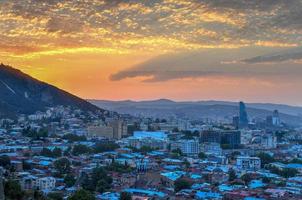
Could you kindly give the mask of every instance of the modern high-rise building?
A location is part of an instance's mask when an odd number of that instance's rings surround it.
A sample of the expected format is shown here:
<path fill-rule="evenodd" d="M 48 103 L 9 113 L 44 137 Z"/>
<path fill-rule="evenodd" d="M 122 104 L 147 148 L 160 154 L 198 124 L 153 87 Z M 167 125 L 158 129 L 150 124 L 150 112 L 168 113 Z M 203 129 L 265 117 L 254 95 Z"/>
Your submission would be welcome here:
<path fill-rule="evenodd" d="M 244 128 L 248 126 L 248 117 L 245 104 L 243 103 L 245 102 L 240 102 L 239 105 L 239 128 Z"/>
<path fill-rule="evenodd" d="M 200 135 L 200 142 L 203 143 L 220 143 L 221 141 L 221 136 L 219 131 L 202 131 Z"/>
<path fill-rule="evenodd" d="M 237 148 L 240 146 L 241 142 L 241 132 L 237 130 L 234 130 L 230 131 L 205 131 L 201 132 L 200 141 L 202 143 L 218 143 L 222 145 L 227 145 L 231 148 Z"/>
<path fill-rule="evenodd" d="M 275 126 L 280 126 L 281 124 L 281 120 L 280 119 L 278 110 L 274 110 L 272 118 L 272 124 Z"/>
<path fill-rule="evenodd" d="M 238 148 L 240 146 L 241 142 L 241 132 L 239 131 L 233 130 L 235 131 L 225 131 L 221 132 L 221 144 L 223 145 L 227 145 L 231 148 Z"/>
<path fill-rule="evenodd" d="M 115 119 L 116 120 L 113 120 L 109 122 L 109 126 L 113 128 L 113 138 L 118 140 L 122 138 L 123 132 L 123 121 Z"/>
<path fill-rule="evenodd" d="M 273 115 L 270 115 L 266 117 L 266 126 L 269 127 L 279 127 L 281 125 L 281 121 L 280 119 L 278 110 L 274 110 L 273 113 Z"/>

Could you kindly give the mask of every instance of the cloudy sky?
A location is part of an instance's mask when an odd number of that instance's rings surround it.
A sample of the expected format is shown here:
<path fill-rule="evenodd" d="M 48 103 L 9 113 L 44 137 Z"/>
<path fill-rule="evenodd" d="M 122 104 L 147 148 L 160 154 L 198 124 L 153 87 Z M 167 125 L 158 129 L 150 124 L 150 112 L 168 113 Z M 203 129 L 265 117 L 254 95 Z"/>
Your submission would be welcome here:
<path fill-rule="evenodd" d="M 0 62 L 14 66 L 39 79 L 50 83 L 85 98 L 122 100 L 127 99 L 141 100 L 146 99 L 168 98 L 176 100 L 204 100 L 208 99 L 227 100 L 243 100 L 251 102 L 273 102 L 302 105 L 302 0 L 146 0 L 0 0 Z"/>

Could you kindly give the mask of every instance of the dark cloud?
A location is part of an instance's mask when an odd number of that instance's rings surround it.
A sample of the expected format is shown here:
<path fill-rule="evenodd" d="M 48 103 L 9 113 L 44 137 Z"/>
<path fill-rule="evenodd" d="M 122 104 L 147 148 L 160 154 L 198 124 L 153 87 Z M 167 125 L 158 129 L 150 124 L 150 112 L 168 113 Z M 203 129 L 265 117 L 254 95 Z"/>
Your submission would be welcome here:
<path fill-rule="evenodd" d="M 110 76 L 110 80 L 114 81 L 118 81 L 127 78 L 144 77 L 148 77 L 142 82 L 150 82 L 148 83 L 157 82 L 161 82 L 174 79 L 193 78 L 205 77 L 215 75 L 219 75 L 219 73 L 218 72 L 214 72 L 192 71 L 184 71 L 186 70 L 179 71 L 181 70 L 175 71 L 147 71 L 134 71 L 131 70 L 127 71 L 122 71 L 116 74 L 114 74 Z"/>
<path fill-rule="evenodd" d="M 285 65 L 281 63 L 267 65 L 267 64 L 262 65 L 260 64 L 254 65 L 257 61 L 258 57 L 249 60 L 247 59 L 242 62 L 238 62 L 229 60 L 224 62 L 225 54 L 230 58 L 232 54 L 237 55 L 237 50 L 226 50 L 224 51 L 216 51 L 216 55 L 205 52 L 187 52 L 156 57 L 138 65 L 111 75 L 110 80 L 115 81 L 119 81 L 128 78 L 145 77 L 144 82 L 161 82 L 176 79 L 192 78 L 211 77 L 234 77 L 261 78 L 268 79 L 275 77 L 281 77 L 291 79 L 300 79 L 302 72 L 301 64 L 293 63 Z"/>
<path fill-rule="evenodd" d="M 255 63 L 269 63 L 273 62 L 275 63 L 287 61 L 296 60 L 301 60 L 302 58 L 302 48 L 294 48 L 296 49 L 292 49 L 276 53 L 262 56 L 258 56 L 247 59 L 244 59 L 243 62 L 252 64 Z"/>

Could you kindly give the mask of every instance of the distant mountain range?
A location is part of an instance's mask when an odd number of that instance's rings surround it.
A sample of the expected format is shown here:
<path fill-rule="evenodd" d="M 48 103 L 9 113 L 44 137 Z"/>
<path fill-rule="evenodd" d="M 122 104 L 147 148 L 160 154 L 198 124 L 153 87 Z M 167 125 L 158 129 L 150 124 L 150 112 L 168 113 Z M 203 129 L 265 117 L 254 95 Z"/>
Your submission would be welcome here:
<path fill-rule="evenodd" d="M 90 111 L 94 112 L 99 111 L 103 111 L 100 108 L 84 100 L 69 93 L 58 88 L 33 78 L 30 76 L 18 70 L 6 65 L 0 64 L 0 117 L 14 117 L 20 114 L 31 114 L 37 111 L 42 111 L 49 107 L 55 106 L 59 105 L 68 106 L 81 109 L 85 111 Z"/>
<path fill-rule="evenodd" d="M 125 114 L 130 114 L 136 116 L 142 115 L 142 116 L 163 118 L 166 117 L 175 116 L 192 119 L 227 119 L 231 120 L 233 116 L 238 115 L 239 109 L 238 102 L 216 101 L 177 102 L 165 99 L 159 99 L 161 100 L 147 101 L 118 101 L 96 100 L 88 100 L 93 104 L 103 108 Z M 254 118 L 260 118 L 265 119 L 267 115 L 272 115 L 272 113 L 275 109 L 279 110 L 281 119 L 286 123 L 294 125 L 298 125 L 302 124 L 302 107 L 298 107 L 286 105 L 279 104 L 259 103 L 246 103 L 247 110 L 249 117 Z"/>

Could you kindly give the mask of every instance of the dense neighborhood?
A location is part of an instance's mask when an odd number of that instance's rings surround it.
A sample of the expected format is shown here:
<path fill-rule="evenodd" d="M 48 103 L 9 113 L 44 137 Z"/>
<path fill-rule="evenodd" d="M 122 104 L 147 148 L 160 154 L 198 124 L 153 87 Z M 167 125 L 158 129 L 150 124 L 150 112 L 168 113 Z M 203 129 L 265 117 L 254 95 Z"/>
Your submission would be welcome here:
<path fill-rule="evenodd" d="M 25 197 L 29 199 L 48 199 L 52 200 L 67 199 L 71 200 L 82 199 L 114 199 L 239 199 L 250 200 L 273 199 L 302 199 L 302 144 L 301 129 L 290 127 L 283 123 L 276 110 L 273 116 L 268 116 L 266 120 L 256 122 L 248 120 L 245 105 L 241 101 L 239 115 L 234 117 L 231 123 L 192 121 L 177 118 L 165 119 L 140 118 L 107 111 L 101 115 L 61 106 L 50 108 L 45 112 L 40 112 L 30 115 L 22 115 L 16 120 L 4 119 L 0 121 L 0 136 L 1 194 L 0 199 L 21 199 Z"/>

